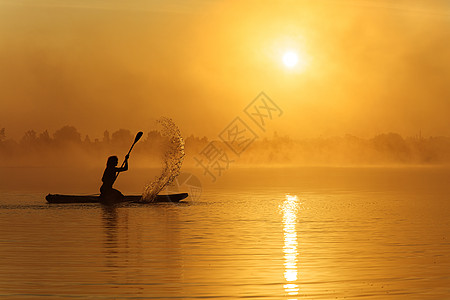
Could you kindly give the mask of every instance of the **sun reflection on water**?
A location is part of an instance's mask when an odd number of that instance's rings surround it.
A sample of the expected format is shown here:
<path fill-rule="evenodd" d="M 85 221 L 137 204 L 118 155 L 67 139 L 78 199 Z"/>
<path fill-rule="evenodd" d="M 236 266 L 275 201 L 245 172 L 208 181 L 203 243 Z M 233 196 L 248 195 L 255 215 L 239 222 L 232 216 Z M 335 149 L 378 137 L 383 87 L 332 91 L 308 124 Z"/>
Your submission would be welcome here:
<path fill-rule="evenodd" d="M 283 286 L 287 295 L 292 296 L 298 295 L 299 291 L 299 286 L 295 283 L 298 278 L 298 246 L 296 226 L 297 220 L 297 215 L 299 200 L 297 196 L 286 195 L 286 197 L 281 208 L 283 215 L 284 247 L 283 245 L 284 259 L 284 276 L 287 283 Z"/>

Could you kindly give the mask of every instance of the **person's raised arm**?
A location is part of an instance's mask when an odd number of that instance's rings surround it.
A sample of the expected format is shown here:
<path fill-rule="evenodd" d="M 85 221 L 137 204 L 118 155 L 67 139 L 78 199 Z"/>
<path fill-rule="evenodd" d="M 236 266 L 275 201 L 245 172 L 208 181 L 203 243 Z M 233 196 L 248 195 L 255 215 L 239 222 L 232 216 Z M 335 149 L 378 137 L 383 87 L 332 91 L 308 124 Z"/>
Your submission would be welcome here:
<path fill-rule="evenodd" d="M 120 168 L 117 168 L 116 171 L 119 172 L 127 171 L 128 169 L 128 161 L 129 157 L 128 153 L 125 157 L 125 159 L 124 166 Z"/>

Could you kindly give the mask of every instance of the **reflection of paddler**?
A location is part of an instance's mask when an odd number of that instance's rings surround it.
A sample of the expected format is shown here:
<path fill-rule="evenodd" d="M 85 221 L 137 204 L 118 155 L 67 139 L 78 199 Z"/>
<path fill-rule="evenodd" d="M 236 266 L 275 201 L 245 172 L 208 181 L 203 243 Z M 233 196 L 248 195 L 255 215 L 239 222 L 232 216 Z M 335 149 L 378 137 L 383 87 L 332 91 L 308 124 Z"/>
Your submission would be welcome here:
<path fill-rule="evenodd" d="M 113 185 L 117 178 L 120 173 L 128 170 L 128 162 L 129 156 L 134 146 L 137 142 L 142 136 L 144 132 L 138 132 L 132 145 L 129 150 L 121 167 L 117 169 L 118 160 L 117 156 L 110 156 L 107 161 L 107 165 L 102 177 L 102 181 L 103 183 L 100 189 L 100 201 L 103 203 L 111 203 L 120 202 L 124 200 L 124 195 L 119 191 L 113 188 Z"/>
<path fill-rule="evenodd" d="M 102 202 L 109 201 L 119 202 L 123 200 L 124 195 L 119 191 L 113 188 L 113 185 L 119 173 L 128 170 L 128 163 L 129 155 L 127 154 L 124 162 L 123 167 L 117 168 L 118 160 L 117 156 L 110 156 L 107 161 L 107 165 L 105 170 L 103 174 L 102 181 L 103 183 L 100 189 L 101 194 L 100 195 Z"/>

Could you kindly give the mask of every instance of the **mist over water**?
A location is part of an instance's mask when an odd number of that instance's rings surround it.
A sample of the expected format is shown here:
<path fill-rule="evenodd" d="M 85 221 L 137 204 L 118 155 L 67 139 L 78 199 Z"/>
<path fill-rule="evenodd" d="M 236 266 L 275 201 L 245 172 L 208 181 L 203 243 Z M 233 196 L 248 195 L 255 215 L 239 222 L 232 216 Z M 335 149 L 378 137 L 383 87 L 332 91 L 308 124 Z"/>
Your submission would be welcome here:
<path fill-rule="evenodd" d="M 185 156 L 184 147 L 184 142 L 179 129 L 171 119 L 166 117 L 162 117 L 156 121 L 161 126 L 161 135 L 167 139 L 166 150 L 165 148 L 163 160 L 164 166 L 160 175 L 156 177 L 152 182 L 148 183 L 145 187 L 142 199 L 146 202 L 152 202 L 157 194 L 167 186 L 171 184 L 174 179 L 178 176 Z"/>

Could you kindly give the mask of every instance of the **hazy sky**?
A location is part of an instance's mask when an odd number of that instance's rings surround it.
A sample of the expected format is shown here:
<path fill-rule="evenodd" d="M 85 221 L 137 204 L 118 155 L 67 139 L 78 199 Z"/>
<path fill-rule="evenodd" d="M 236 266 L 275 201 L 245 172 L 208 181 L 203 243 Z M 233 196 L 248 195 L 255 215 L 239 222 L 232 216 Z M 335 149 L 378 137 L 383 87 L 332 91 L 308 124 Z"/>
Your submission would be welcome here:
<path fill-rule="evenodd" d="M 183 1 L 117 0 L 0 0 L 0 128 L 6 127 L 8 137 L 18 138 L 28 129 L 53 131 L 65 125 L 74 125 L 83 134 L 90 134 L 92 138 L 101 137 L 104 129 L 115 130 L 122 128 L 146 130 L 154 125 L 154 120 L 162 116 L 172 117 L 185 135 L 191 134 L 215 136 L 232 120 L 262 91 L 271 97 L 285 113 L 269 125 L 269 134 L 274 131 L 298 137 L 341 135 L 348 133 L 363 136 L 392 131 L 407 135 L 417 134 L 421 130 L 423 135 L 450 135 L 448 116 L 450 112 L 450 2 L 443 0 L 402 0 L 236 1 Z M 283 64 L 282 57 L 288 50 L 298 55 L 298 64 L 291 69 Z"/>

